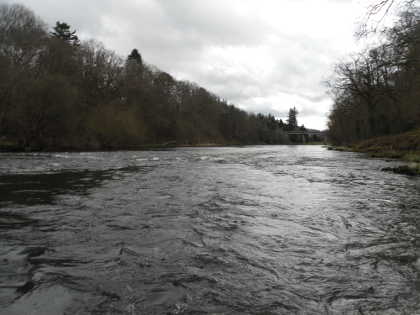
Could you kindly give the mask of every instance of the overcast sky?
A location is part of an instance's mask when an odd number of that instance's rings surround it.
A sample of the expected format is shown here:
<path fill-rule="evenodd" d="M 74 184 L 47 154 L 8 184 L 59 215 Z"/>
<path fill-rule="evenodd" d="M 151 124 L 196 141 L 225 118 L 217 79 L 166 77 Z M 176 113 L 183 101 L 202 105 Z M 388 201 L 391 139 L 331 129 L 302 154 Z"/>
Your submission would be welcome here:
<path fill-rule="evenodd" d="M 254 112 L 271 113 L 277 117 L 285 119 L 289 108 L 295 106 L 299 111 L 298 121 L 307 127 L 322 129 L 326 127 L 327 114 L 332 103 L 322 82 L 331 74 L 334 64 L 356 48 L 356 41 L 353 35 L 356 29 L 356 23 L 362 17 L 368 1 L 352 0 L 137 0 L 74 0 L 68 1 L 46 0 L 24 0 L 18 1 L 0 0 L 0 3 L 21 3 L 35 11 L 37 15 L 52 26 L 57 20 L 66 22 L 76 29 L 82 39 L 93 38 L 103 42 L 107 48 L 117 51 L 120 55 L 125 56 L 134 48 L 138 49 L 147 63 L 153 64 L 179 79 L 193 81 L 241 108 Z"/>

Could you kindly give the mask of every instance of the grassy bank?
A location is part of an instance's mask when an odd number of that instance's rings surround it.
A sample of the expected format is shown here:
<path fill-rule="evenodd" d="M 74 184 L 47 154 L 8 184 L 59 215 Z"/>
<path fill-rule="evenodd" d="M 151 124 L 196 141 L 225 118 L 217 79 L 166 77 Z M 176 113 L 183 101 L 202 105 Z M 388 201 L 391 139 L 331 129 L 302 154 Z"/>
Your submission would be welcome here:
<path fill-rule="evenodd" d="M 382 157 L 402 159 L 411 162 L 420 162 L 420 129 L 396 135 L 379 137 L 363 141 L 354 145 L 353 149 L 358 152 L 364 152 L 369 154 L 374 157 Z"/>
<path fill-rule="evenodd" d="M 372 157 L 399 159 L 408 162 L 406 166 L 402 166 L 397 168 L 387 168 L 386 171 L 393 171 L 397 173 L 401 173 L 411 175 L 420 175 L 420 129 L 396 135 L 385 136 L 374 138 L 359 142 L 347 147 L 330 147 L 334 150 L 345 151 L 351 151 L 365 153 Z"/>

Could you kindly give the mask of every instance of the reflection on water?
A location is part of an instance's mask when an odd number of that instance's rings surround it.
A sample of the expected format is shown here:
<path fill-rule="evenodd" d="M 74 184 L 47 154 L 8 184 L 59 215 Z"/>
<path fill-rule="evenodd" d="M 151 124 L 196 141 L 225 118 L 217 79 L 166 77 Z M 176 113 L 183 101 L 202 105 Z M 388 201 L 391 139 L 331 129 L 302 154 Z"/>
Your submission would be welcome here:
<path fill-rule="evenodd" d="M 1 154 L 0 162 L 0 314 L 300 314 L 414 314 L 420 311 L 418 271 L 420 267 L 419 179 L 384 173 L 379 170 L 391 162 L 367 159 L 357 154 L 329 151 L 317 146 L 263 146 L 239 148 L 176 149 L 166 151 L 51 154 Z"/>

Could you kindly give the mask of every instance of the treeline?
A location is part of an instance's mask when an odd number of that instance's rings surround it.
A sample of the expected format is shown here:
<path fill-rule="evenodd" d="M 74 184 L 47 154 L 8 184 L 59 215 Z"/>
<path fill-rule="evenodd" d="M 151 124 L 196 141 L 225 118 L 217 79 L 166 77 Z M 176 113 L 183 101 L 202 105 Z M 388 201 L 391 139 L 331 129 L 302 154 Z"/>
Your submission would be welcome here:
<path fill-rule="evenodd" d="M 235 107 L 194 83 L 175 80 L 171 75 L 143 62 L 141 55 L 136 49 L 126 58 L 122 58 L 95 41 L 80 42 L 75 32 L 65 23 L 58 23 L 50 33 L 46 24 L 37 18 L 32 11 L 20 5 L 2 5 L 0 7 L 0 142 L 17 144 L 21 148 L 44 149 L 88 149 L 127 148 L 143 145 L 160 144 L 189 145 L 213 143 L 222 144 L 256 144 L 261 143 L 274 144 L 287 142 L 282 123 L 272 116 L 250 114 Z"/>
<path fill-rule="evenodd" d="M 350 144 L 362 140 L 374 137 L 400 133 L 420 127 L 420 17 L 419 8 L 413 8 L 402 13 L 394 26 L 383 31 L 384 37 L 383 43 L 358 55 L 353 57 L 351 61 L 339 64 L 336 68 L 336 76 L 331 85 L 331 90 L 334 96 L 334 105 L 329 117 L 329 138 L 335 144 Z"/>

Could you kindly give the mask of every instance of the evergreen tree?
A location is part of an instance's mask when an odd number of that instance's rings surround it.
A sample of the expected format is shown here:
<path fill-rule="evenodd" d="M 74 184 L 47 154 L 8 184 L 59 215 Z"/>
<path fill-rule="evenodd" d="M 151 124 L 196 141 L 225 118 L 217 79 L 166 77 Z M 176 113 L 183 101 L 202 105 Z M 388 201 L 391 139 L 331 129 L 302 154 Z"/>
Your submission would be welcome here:
<path fill-rule="evenodd" d="M 128 55 L 128 60 L 130 61 L 134 61 L 140 65 L 142 65 L 142 58 L 140 54 L 137 49 L 133 49 L 129 56 Z"/>
<path fill-rule="evenodd" d="M 56 25 L 53 29 L 55 31 L 51 32 L 52 36 L 62 40 L 74 46 L 76 46 L 80 45 L 80 42 L 78 36 L 76 35 L 76 31 L 71 31 L 70 29 L 70 25 L 64 22 L 62 23 L 58 21 L 57 20 Z"/>
<path fill-rule="evenodd" d="M 126 65 L 125 63 L 126 73 L 131 81 L 137 81 L 141 79 L 143 72 L 143 65 L 142 58 L 140 54 L 137 49 L 133 49 L 126 59 Z"/>
<path fill-rule="evenodd" d="M 296 108 L 294 107 L 290 109 L 289 108 L 289 112 L 287 122 L 289 130 L 293 130 L 297 128 L 298 126 L 297 118 L 298 112 Z"/>
<path fill-rule="evenodd" d="M 279 119 L 278 121 L 278 125 L 280 129 L 284 129 L 285 125 L 282 119 Z"/>

